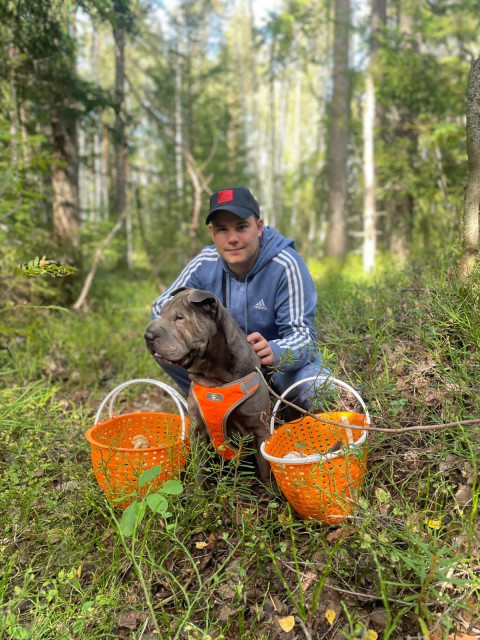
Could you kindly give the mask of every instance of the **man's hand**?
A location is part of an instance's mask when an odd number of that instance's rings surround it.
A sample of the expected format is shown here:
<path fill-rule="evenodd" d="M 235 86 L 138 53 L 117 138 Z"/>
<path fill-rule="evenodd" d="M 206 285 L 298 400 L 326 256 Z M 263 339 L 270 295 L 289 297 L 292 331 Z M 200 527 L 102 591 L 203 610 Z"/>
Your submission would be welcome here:
<path fill-rule="evenodd" d="M 257 355 L 260 359 L 262 365 L 269 366 L 274 363 L 274 355 L 269 343 L 259 332 L 255 332 L 247 335 L 247 340 L 252 346 Z"/>

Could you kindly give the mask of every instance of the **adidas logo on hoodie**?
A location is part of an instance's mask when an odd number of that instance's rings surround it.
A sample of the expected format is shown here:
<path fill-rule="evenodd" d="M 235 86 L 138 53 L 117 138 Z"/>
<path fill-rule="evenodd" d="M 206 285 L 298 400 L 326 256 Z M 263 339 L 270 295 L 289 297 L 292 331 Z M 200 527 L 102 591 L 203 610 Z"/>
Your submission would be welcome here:
<path fill-rule="evenodd" d="M 268 308 L 265 303 L 262 297 L 254 306 L 254 309 L 265 311 L 268 311 Z"/>

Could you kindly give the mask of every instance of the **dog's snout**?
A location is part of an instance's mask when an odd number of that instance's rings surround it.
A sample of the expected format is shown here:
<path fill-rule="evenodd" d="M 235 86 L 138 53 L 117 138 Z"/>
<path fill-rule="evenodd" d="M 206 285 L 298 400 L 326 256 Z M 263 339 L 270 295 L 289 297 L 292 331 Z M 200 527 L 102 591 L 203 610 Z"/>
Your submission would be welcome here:
<path fill-rule="evenodd" d="M 161 337 L 164 332 L 164 330 L 154 319 L 147 327 L 145 331 L 144 337 L 147 344 L 151 344 L 155 342 L 155 340 Z"/>

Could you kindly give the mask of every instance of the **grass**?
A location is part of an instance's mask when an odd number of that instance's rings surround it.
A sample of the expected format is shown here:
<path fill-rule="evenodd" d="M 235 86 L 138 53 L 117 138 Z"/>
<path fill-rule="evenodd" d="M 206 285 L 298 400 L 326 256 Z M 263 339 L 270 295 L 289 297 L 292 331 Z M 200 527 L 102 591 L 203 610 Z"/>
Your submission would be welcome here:
<path fill-rule="evenodd" d="M 371 433 L 364 491 L 356 515 L 333 527 L 299 519 L 282 497 L 264 492 L 244 465 L 227 469 L 213 460 L 210 451 L 193 451 L 181 478 L 183 493 L 165 496 L 170 514 L 152 512 L 142 501 L 127 529 L 119 511 L 112 509 L 97 489 L 84 433 L 91 425 L 100 402 L 117 384 L 136 377 L 162 377 L 142 343 L 154 291 L 140 280 L 120 280 L 106 274 L 96 281 L 89 311 L 81 314 L 17 306 L 2 312 L 3 337 L 0 346 L 0 512 L 2 516 L 0 543 L 0 639 L 73 640 L 178 638 L 182 639 L 359 638 L 479 638 L 479 477 L 480 429 L 478 424 L 431 432 Z M 355 387 L 367 403 L 374 425 L 393 428 L 480 418 L 480 331 L 478 298 L 464 293 L 449 277 L 430 278 L 387 269 L 375 279 L 356 279 L 345 272 L 319 274 L 318 340 L 336 376 Z M 118 400 L 118 412 L 159 409 L 165 402 L 156 389 L 133 385 Z M 195 482 L 200 463 L 210 456 L 208 487 Z"/>

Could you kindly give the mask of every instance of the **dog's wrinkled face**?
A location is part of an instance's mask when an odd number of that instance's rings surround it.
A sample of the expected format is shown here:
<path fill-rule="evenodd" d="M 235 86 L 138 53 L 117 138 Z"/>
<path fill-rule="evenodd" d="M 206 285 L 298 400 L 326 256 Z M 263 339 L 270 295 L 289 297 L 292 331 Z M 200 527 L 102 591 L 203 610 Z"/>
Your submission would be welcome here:
<path fill-rule="evenodd" d="M 197 290 L 181 290 L 163 306 L 160 316 L 152 321 L 147 327 L 145 334 L 145 339 L 148 350 L 164 364 L 168 364 L 180 366 L 188 370 L 197 360 L 203 357 L 209 345 L 210 339 L 216 332 L 215 317 L 215 309 L 219 301 L 210 293 Z"/>

